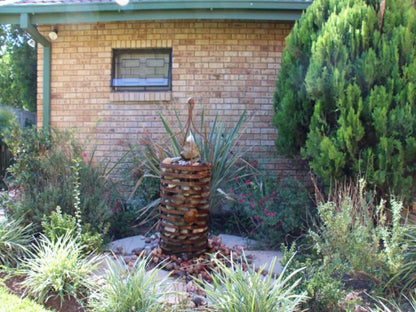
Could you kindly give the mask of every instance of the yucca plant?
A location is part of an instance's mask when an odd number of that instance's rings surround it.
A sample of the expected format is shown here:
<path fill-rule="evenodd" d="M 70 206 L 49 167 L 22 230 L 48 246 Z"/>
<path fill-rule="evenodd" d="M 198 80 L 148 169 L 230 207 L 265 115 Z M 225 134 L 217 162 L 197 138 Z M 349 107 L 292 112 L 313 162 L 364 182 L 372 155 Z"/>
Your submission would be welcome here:
<path fill-rule="evenodd" d="M 38 244 L 31 253 L 31 257 L 27 259 L 23 262 L 21 271 L 26 277 L 22 284 L 25 288 L 28 294 L 40 302 L 45 302 L 54 297 L 59 297 L 62 302 L 71 297 L 75 298 L 81 302 L 87 297 L 92 286 L 90 275 L 100 262 L 100 258 L 96 256 L 85 257 L 83 251 L 83 246 L 75 239 L 72 233 L 68 232 L 55 240 L 51 240 L 45 236 L 41 236 Z"/>
<path fill-rule="evenodd" d="M 27 254 L 29 245 L 32 240 L 32 236 L 30 232 L 30 225 L 22 225 L 20 220 L 8 219 L 0 220 L 0 264 L 7 266 L 17 266 L 19 259 Z"/>
<path fill-rule="evenodd" d="M 108 269 L 104 278 L 103 282 L 96 286 L 89 299 L 89 306 L 92 311 L 97 312 L 114 312 L 137 311 L 155 312 L 164 311 L 164 305 L 161 299 L 165 294 L 163 286 L 165 279 L 158 280 L 158 273 L 162 267 L 157 267 L 151 270 L 146 269 L 149 263 L 149 258 L 137 260 L 133 268 L 129 268 L 120 260 L 108 260 Z"/>
<path fill-rule="evenodd" d="M 213 261 L 216 268 L 210 275 L 212 279 L 212 285 L 204 280 L 194 279 L 198 287 L 205 292 L 209 307 L 215 311 L 224 312 L 256 312 L 261 311 L 276 312 L 299 311 L 301 303 L 305 301 L 307 297 L 304 293 L 297 294 L 295 290 L 302 278 L 295 280 L 295 276 L 304 268 L 299 268 L 286 276 L 286 270 L 291 260 L 287 263 L 280 274 L 275 279 L 273 271 L 276 262 L 275 258 L 271 263 L 265 277 L 262 272 L 266 269 L 265 265 L 257 269 L 253 266 L 248 265 L 247 261 L 244 257 L 245 266 L 243 267 L 240 263 L 236 263 L 232 258 L 228 265 L 214 257 Z"/>
<path fill-rule="evenodd" d="M 211 212 L 218 212 L 220 201 L 223 196 L 219 191 L 238 177 L 242 177 L 253 174 L 255 170 L 243 157 L 246 151 L 241 150 L 237 144 L 238 140 L 243 132 L 242 126 L 246 118 L 246 111 L 243 112 L 236 123 L 232 128 L 227 128 L 217 114 L 208 131 L 208 123 L 205 119 L 204 109 L 202 110 L 199 129 L 194 131 L 195 142 L 198 148 L 200 155 L 202 161 L 211 163 L 211 183 L 210 206 Z M 159 178 L 160 174 L 159 164 L 165 157 L 176 157 L 180 156 L 183 141 L 186 134 L 186 126 L 181 122 L 177 113 L 175 112 L 176 120 L 179 131 L 175 133 L 174 129 L 162 115 L 160 117 L 164 126 L 168 139 L 166 142 L 156 143 L 148 133 L 141 141 L 141 147 L 137 159 L 140 169 L 144 171 L 144 175 Z"/>

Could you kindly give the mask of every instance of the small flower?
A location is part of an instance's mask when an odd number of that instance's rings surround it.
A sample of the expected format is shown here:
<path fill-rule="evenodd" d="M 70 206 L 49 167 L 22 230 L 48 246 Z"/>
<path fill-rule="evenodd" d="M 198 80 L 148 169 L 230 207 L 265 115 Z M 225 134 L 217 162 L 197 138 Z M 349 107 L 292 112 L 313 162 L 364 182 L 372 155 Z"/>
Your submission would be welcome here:
<path fill-rule="evenodd" d="M 266 215 L 268 217 L 272 214 L 269 212 L 267 212 Z"/>
<path fill-rule="evenodd" d="M 258 220 L 258 218 L 256 214 L 254 217 L 255 220 Z"/>
<path fill-rule="evenodd" d="M 259 199 L 259 203 L 262 204 L 263 202 L 263 200 L 261 199 Z"/>
<path fill-rule="evenodd" d="M 83 155 L 84 158 L 87 158 L 87 153 L 84 152 Z"/>
<path fill-rule="evenodd" d="M 274 191 L 273 190 L 272 195 L 276 195 L 276 191 Z"/>
<path fill-rule="evenodd" d="M 235 179 L 235 182 L 239 183 L 237 182 L 239 182 L 239 178 L 237 176 Z"/>
<path fill-rule="evenodd" d="M 250 184 L 250 180 L 246 180 L 245 182 L 247 186 L 248 185 Z"/>
<path fill-rule="evenodd" d="M 272 211 L 271 216 L 275 216 L 275 213 L 273 212 Z"/>
<path fill-rule="evenodd" d="M 238 202 L 238 203 L 242 204 L 244 202 L 243 199 L 239 199 Z"/>
<path fill-rule="evenodd" d="M 251 201 L 250 204 L 251 208 L 254 209 L 255 207 L 254 203 Z"/>

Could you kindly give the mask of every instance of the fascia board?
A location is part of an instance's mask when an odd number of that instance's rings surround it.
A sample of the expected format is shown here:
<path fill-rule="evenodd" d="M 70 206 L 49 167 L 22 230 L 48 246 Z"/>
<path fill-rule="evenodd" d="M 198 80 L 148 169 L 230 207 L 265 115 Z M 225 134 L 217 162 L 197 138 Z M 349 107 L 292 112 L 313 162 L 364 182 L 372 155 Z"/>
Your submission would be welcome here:
<path fill-rule="evenodd" d="M 76 13 L 70 14 L 66 13 L 33 15 L 32 20 L 33 24 L 53 24 L 76 23 L 108 22 L 123 21 L 150 20 L 173 20 L 177 19 L 181 20 L 192 19 L 213 19 L 246 20 L 271 20 L 292 21 L 300 18 L 302 12 L 296 11 L 275 12 L 268 10 L 258 10 L 254 11 L 242 10 L 235 10 L 231 11 L 225 10 L 178 10 L 174 11 L 168 10 L 166 11 L 140 11 L 117 13 L 104 12 L 86 13 Z M 1 15 L 0 22 L 1 24 Z"/>
<path fill-rule="evenodd" d="M 149 10 L 181 10 L 204 9 L 227 9 L 231 10 L 235 9 L 268 10 L 305 10 L 311 4 L 311 0 L 296 0 L 292 1 L 284 0 L 271 0 L 267 1 L 245 0 L 234 0 L 222 1 L 214 0 L 208 1 L 198 0 L 188 1 L 184 0 L 180 1 L 176 0 L 146 0 L 148 1 L 131 2 L 123 8 L 115 3 L 78 3 L 66 4 L 12 5 L 6 5 L 1 7 L 0 14 L 5 14 L 9 13 L 16 14 L 26 13 L 34 15 L 43 13 L 78 12 L 113 12 Z"/>

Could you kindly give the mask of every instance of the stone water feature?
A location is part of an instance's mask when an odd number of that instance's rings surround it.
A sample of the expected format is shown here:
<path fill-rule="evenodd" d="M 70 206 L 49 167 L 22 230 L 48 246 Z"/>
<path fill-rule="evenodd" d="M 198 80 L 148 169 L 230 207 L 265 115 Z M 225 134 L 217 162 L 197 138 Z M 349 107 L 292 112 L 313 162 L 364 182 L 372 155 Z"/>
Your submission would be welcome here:
<path fill-rule="evenodd" d="M 200 255 L 207 251 L 208 237 L 209 203 L 211 176 L 211 164 L 206 162 L 202 162 L 199 157 L 199 152 L 194 142 L 192 131 L 197 132 L 192 121 L 192 111 L 194 104 L 194 100 L 192 98 L 187 101 L 189 105 L 187 126 L 182 150 L 181 157 L 171 158 L 167 158 L 160 163 L 160 192 L 161 202 L 159 210 L 160 218 L 160 246 L 164 253 L 171 255 L 179 255 L 189 259 Z"/>

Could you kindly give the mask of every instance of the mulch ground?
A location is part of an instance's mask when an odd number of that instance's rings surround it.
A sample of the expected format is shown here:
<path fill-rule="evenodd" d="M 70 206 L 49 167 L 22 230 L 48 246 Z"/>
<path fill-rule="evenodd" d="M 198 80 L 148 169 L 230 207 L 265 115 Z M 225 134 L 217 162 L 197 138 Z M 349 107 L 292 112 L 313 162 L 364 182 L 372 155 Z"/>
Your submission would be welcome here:
<path fill-rule="evenodd" d="M 67 298 L 63 303 L 58 296 L 57 298 L 52 298 L 43 304 L 46 308 L 60 312 L 82 312 L 87 311 L 73 298 Z M 6 277 L 6 273 L 0 273 L 0 280 L 3 280 L 9 292 L 14 294 L 20 297 L 25 297 L 25 291 L 21 284 L 25 277 L 21 275 L 14 275 Z"/>

